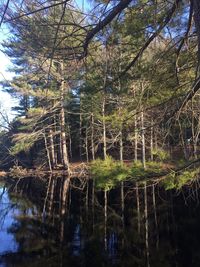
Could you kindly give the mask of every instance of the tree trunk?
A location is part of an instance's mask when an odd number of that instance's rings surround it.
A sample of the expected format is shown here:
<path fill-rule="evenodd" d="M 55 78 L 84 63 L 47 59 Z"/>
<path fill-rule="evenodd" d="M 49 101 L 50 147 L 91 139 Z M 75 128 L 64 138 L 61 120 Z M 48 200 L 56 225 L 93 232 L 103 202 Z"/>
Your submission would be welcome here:
<path fill-rule="evenodd" d="M 86 157 L 86 161 L 89 162 L 89 156 L 88 143 L 88 130 L 86 125 L 85 138 L 85 149 Z"/>
<path fill-rule="evenodd" d="M 54 169 L 56 164 L 55 155 L 55 149 L 54 145 L 53 132 L 51 128 L 49 132 L 50 146 L 50 150 L 51 154 L 50 152 L 51 155 L 52 169 Z"/>
<path fill-rule="evenodd" d="M 153 160 L 153 127 L 151 126 L 150 131 L 150 156 L 152 162 Z M 151 121 L 151 125 L 152 125 L 153 124 Z"/>
<path fill-rule="evenodd" d="M 92 156 L 92 160 L 95 160 L 95 152 L 94 137 L 94 115 L 92 112 L 91 117 L 91 148 Z"/>
<path fill-rule="evenodd" d="M 182 127 L 181 122 L 178 120 L 180 132 L 180 136 L 182 148 L 184 153 L 184 156 L 186 160 L 189 159 L 189 151 L 188 146 L 189 145 L 185 144 L 184 135 Z"/>
<path fill-rule="evenodd" d="M 135 114 L 135 118 L 134 125 L 135 129 L 134 144 L 134 161 L 137 162 L 138 158 L 137 149 L 138 151 L 138 137 L 137 122 L 137 118 Z"/>
<path fill-rule="evenodd" d="M 119 127 L 121 128 L 120 131 L 119 136 L 120 134 L 120 161 L 123 162 L 123 140 L 122 129 L 122 125 Z"/>
<path fill-rule="evenodd" d="M 142 163 L 145 170 L 146 167 L 146 156 L 145 141 L 145 137 L 144 122 L 144 114 L 142 110 L 141 115 L 141 127 L 142 143 Z"/>
<path fill-rule="evenodd" d="M 83 122 L 82 113 L 82 94 L 80 94 L 80 110 L 79 125 L 79 154 L 81 161 L 82 159 L 82 120 Z"/>
<path fill-rule="evenodd" d="M 72 145 L 71 132 L 70 127 L 68 124 L 68 128 L 69 142 L 69 149 L 70 159 L 72 160 L 73 155 L 72 154 Z"/>
<path fill-rule="evenodd" d="M 197 32 L 198 40 L 198 65 L 200 62 L 200 1 L 198 0 L 193 0 L 194 12 L 194 19 Z M 199 70 L 199 65 L 198 68 Z"/>
<path fill-rule="evenodd" d="M 62 79 L 60 89 L 60 108 L 61 106 L 60 113 L 60 117 L 61 135 L 61 142 L 62 156 L 62 160 L 64 169 L 69 169 L 69 163 L 67 147 L 66 137 L 65 126 L 66 128 L 65 119 L 65 114 L 64 103 L 65 89 L 64 72 L 64 64 L 62 61 L 61 66 L 61 75 Z"/>
<path fill-rule="evenodd" d="M 56 134 L 54 138 L 55 140 L 55 144 L 54 149 L 55 147 L 55 154 L 54 152 L 55 158 L 55 166 L 57 166 L 58 162 L 58 145 L 57 147 L 58 139 L 59 139 L 57 135 L 58 134 Z M 54 126 L 53 131 L 56 133 L 58 132 L 57 125 L 58 127 L 57 122 L 57 118 L 56 120 L 57 115 L 55 113 L 53 120 L 54 118 Z"/>
<path fill-rule="evenodd" d="M 105 94 L 103 98 L 102 108 L 103 124 L 103 151 L 104 159 L 106 159 L 107 154 L 107 150 L 106 135 L 106 129 L 105 114 Z"/>
<path fill-rule="evenodd" d="M 44 132 L 44 137 L 45 147 L 47 155 L 48 163 L 50 172 L 51 171 L 52 172 L 51 160 L 50 153 L 47 141 L 46 135 Z"/>

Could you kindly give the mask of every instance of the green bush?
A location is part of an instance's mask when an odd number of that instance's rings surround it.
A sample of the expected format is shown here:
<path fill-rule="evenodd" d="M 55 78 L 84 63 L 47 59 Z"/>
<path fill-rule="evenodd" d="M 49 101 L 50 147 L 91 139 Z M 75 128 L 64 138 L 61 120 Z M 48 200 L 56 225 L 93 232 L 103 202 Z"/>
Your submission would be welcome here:
<path fill-rule="evenodd" d="M 163 171 L 163 164 L 160 162 L 147 162 L 145 170 L 141 161 L 133 162 L 131 166 L 127 166 L 123 163 L 119 161 L 115 161 L 111 156 L 107 156 L 105 160 L 97 159 L 91 162 L 90 167 L 90 171 L 95 181 L 96 188 L 102 190 L 110 190 L 116 186 L 122 181 L 130 179 L 135 180 L 141 181 L 145 181 L 145 177 L 147 177 L 162 173 Z M 182 172 L 178 174 L 173 171 L 169 174 L 166 177 L 162 182 L 163 185 L 166 190 L 175 189 L 179 189 L 183 186 L 190 182 L 194 179 L 199 175 L 200 169 L 196 169 L 194 170 L 187 170 Z"/>
<path fill-rule="evenodd" d="M 147 162 L 146 164 L 147 168 L 145 169 L 140 161 L 134 162 L 131 166 L 127 166 L 123 163 L 119 161 L 115 161 L 111 156 L 107 156 L 105 160 L 99 159 L 97 159 L 91 162 L 90 167 L 90 171 L 95 181 L 95 184 L 98 189 L 109 190 L 116 186 L 119 182 L 129 179 L 137 179 L 139 180 L 140 178 L 144 179 L 146 174 L 146 176 L 147 176 L 159 173 L 162 171 L 162 164 L 157 162 Z"/>
<path fill-rule="evenodd" d="M 198 177 L 199 173 L 200 170 L 198 169 L 194 170 L 189 170 L 185 171 L 180 174 L 177 175 L 175 172 L 170 173 L 163 181 L 163 184 L 166 190 L 175 189 L 179 190 L 179 189 L 193 180 Z"/>
<path fill-rule="evenodd" d="M 133 163 L 129 171 L 131 177 L 133 178 L 137 178 L 144 177 L 150 175 L 157 174 L 162 172 L 162 163 L 154 162 L 146 162 L 146 167 L 144 170 L 143 164 L 139 161 Z"/>
<path fill-rule="evenodd" d="M 118 161 L 115 161 L 111 156 L 107 156 L 105 160 L 99 159 L 97 159 L 91 162 L 90 169 L 91 173 L 95 180 L 95 184 L 98 189 L 109 190 L 115 186 L 121 181 L 125 180 L 128 176 L 129 175 L 128 168 L 122 163 Z"/>

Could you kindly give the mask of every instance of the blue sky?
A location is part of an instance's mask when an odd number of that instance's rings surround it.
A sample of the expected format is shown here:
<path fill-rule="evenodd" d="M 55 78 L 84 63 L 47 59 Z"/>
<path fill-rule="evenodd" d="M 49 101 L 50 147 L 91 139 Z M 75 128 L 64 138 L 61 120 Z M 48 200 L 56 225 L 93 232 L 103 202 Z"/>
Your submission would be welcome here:
<path fill-rule="evenodd" d="M 16 104 L 16 100 L 12 99 L 10 95 L 8 93 L 4 92 L 3 93 L 3 88 L 0 87 L 0 106 L 9 116 L 10 121 L 14 116 L 14 114 L 11 110 L 11 107 Z M 9 59 L 4 53 L 0 51 L 0 80 L 9 80 L 13 77 L 13 73 L 12 73 L 7 70 L 9 66 L 11 63 Z M 8 31 L 7 31 L 4 26 L 0 31 L 0 43 L 7 38 L 8 38 Z M 1 45 L 0 48 L 1 50 Z"/>

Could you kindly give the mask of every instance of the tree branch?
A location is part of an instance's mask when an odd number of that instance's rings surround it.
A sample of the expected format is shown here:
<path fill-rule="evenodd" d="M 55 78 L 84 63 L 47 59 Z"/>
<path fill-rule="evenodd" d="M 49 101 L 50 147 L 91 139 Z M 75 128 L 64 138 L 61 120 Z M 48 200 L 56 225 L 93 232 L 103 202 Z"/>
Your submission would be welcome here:
<path fill-rule="evenodd" d="M 178 5 L 181 1 L 182 0 L 176 0 L 173 5 L 171 9 L 168 11 L 167 15 L 164 20 L 161 24 L 157 31 L 155 31 L 152 35 L 146 42 L 143 47 L 142 47 L 138 53 L 131 62 L 119 76 L 119 78 L 123 76 L 130 68 L 134 66 L 137 61 L 143 53 L 148 47 L 152 41 L 156 38 L 167 24 L 168 24 L 176 10 Z"/>
<path fill-rule="evenodd" d="M 6 6 L 5 6 L 2 17 L 1 16 L 0 26 L 0 28 L 2 24 L 6 13 L 9 5 L 10 0 L 7 0 Z"/>
<path fill-rule="evenodd" d="M 47 6 L 43 7 L 42 7 L 36 10 L 34 10 L 30 12 L 22 14 L 18 16 L 14 17 L 10 19 L 5 20 L 5 22 L 10 22 L 21 18 L 24 17 L 37 13 L 50 8 L 64 4 L 70 1 L 71 0 L 66 0 L 64 1 Z"/>
<path fill-rule="evenodd" d="M 87 35 L 83 46 L 84 50 L 84 53 L 82 57 L 85 57 L 87 54 L 88 45 L 95 35 L 99 32 L 107 25 L 120 13 L 133 1 L 131 0 L 121 0 L 119 4 L 113 8 L 111 12 L 102 20 L 90 31 L 89 31 Z"/>

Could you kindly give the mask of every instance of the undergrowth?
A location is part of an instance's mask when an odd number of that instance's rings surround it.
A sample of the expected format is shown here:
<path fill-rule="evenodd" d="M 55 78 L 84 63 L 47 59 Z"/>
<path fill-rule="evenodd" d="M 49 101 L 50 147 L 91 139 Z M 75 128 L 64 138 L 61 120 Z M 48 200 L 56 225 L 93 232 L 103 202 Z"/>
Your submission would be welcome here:
<path fill-rule="evenodd" d="M 146 166 L 145 170 L 141 162 L 135 162 L 130 165 L 127 165 L 122 162 L 118 161 L 115 161 L 111 156 L 107 156 L 105 160 L 99 159 L 97 159 L 91 162 L 90 167 L 90 171 L 94 180 L 95 180 L 95 184 L 97 189 L 109 190 L 116 186 L 116 185 L 122 181 L 127 180 L 138 180 L 147 176 L 158 174 L 162 172 L 163 171 L 162 167 L 162 163 L 154 162 L 148 162 L 147 161 Z"/>

